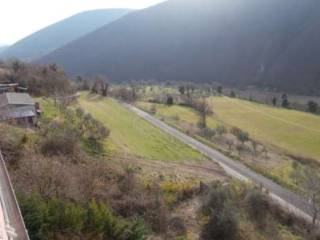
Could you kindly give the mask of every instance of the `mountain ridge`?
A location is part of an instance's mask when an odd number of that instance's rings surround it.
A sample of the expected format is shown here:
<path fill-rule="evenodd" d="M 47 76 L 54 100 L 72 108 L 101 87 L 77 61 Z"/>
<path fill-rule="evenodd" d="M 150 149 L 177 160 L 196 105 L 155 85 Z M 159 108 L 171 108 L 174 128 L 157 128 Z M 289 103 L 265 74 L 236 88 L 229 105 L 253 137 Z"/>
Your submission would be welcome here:
<path fill-rule="evenodd" d="M 99 9 L 97 10 L 91 10 L 79 13 L 43 28 L 13 44 L 1 54 L 1 57 L 6 59 L 11 58 L 17 58 L 23 60 L 34 60 L 43 56 L 58 48 L 83 36 L 107 24 L 120 18 L 130 12 L 130 9 Z"/>
<path fill-rule="evenodd" d="M 307 0 L 302 2 L 297 0 L 266 0 L 262 1 L 252 0 L 227 1 L 215 0 L 170 0 L 152 7 L 131 13 L 126 16 L 83 37 L 55 51 L 41 59 L 40 62 L 47 63 L 55 62 L 66 69 L 70 75 L 86 75 L 103 74 L 115 81 L 128 81 L 132 79 L 156 79 L 160 81 L 173 80 L 178 80 L 200 82 L 219 82 L 235 85 L 258 85 L 265 88 L 276 88 L 292 91 L 314 93 L 320 85 L 320 71 L 316 70 L 320 63 L 320 48 L 316 42 L 320 37 L 320 32 L 318 28 L 320 20 L 320 3 L 315 0 Z"/>

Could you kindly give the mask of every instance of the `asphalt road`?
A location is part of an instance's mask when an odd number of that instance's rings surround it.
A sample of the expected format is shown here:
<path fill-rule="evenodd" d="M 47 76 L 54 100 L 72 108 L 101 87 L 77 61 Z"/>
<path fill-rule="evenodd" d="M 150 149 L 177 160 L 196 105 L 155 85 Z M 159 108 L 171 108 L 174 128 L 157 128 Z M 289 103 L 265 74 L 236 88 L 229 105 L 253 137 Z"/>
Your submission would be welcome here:
<path fill-rule="evenodd" d="M 286 208 L 297 215 L 306 219 L 310 221 L 312 214 L 312 209 L 310 205 L 306 200 L 289 190 L 281 186 L 267 178 L 253 171 L 242 164 L 226 156 L 202 143 L 170 126 L 159 120 L 147 113 L 131 105 L 124 104 L 127 108 L 138 115 L 142 118 L 154 125 L 188 145 L 194 149 L 197 150 L 205 155 L 222 166 L 228 174 L 241 180 L 250 180 L 256 184 L 263 187 L 269 191 L 271 197 L 278 202 L 281 206 Z"/>
<path fill-rule="evenodd" d="M 17 236 L 15 239 L 18 240 L 29 240 L 28 234 L 23 221 L 18 204 L 16 200 L 15 196 L 10 180 L 3 158 L 0 151 L 0 193 L 3 204 L 2 205 L 3 219 L 5 219 L 6 223 L 10 225 L 14 230 Z"/>

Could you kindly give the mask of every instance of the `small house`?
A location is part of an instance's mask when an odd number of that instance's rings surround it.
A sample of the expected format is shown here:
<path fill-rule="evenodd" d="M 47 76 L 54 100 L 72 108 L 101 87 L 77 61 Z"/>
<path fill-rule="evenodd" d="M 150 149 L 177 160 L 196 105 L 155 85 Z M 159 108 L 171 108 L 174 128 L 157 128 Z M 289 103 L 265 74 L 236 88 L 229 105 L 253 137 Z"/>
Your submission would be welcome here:
<path fill-rule="evenodd" d="M 9 121 L 7 122 L 15 121 L 18 123 L 23 124 L 29 126 L 35 124 L 35 119 L 37 115 L 36 104 L 29 94 L 25 93 L 8 92 L 0 94 L 0 121 Z"/>

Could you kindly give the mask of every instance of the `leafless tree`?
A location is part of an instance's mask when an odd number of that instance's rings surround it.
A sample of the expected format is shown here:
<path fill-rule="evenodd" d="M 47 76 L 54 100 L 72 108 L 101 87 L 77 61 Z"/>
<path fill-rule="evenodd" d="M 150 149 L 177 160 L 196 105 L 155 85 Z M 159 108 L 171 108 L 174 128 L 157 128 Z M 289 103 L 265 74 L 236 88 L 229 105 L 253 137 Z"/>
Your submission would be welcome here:
<path fill-rule="evenodd" d="M 93 86 L 91 90 L 92 93 L 100 94 L 105 97 L 108 96 L 109 88 L 109 81 L 106 77 L 100 76 L 96 76 L 94 82 Z"/>
<path fill-rule="evenodd" d="M 209 102 L 204 98 L 201 98 L 196 101 L 195 101 L 193 105 L 195 109 L 199 112 L 200 116 L 200 122 L 199 122 L 201 127 L 206 128 L 207 126 L 207 116 L 209 116 L 213 114 L 212 108 Z"/>
<path fill-rule="evenodd" d="M 253 153 L 253 157 L 256 157 L 258 152 L 257 153 L 258 144 L 255 140 L 251 140 L 251 142 Z"/>
<path fill-rule="evenodd" d="M 301 191 L 305 195 L 309 202 L 311 206 L 312 214 L 313 212 L 312 221 L 312 229 L 315 229 L 316 223 L 319 216 L 320 210 L 320 172 L 313 168 L 308 167 L 301 170 L 296 173 L 296 175 L 297 181 Z"/>

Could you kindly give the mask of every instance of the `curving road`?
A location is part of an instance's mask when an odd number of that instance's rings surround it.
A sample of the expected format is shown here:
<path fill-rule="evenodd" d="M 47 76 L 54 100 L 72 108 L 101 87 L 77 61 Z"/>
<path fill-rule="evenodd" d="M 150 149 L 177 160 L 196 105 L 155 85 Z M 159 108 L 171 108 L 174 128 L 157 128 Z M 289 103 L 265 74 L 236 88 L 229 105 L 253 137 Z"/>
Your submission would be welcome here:
<path fill-rule="evenodd" d="M 225 156 L 219 152 L 215 150 L 187 135 L 170 126 L 159 120 L 147 113 L 133 106 L 128 104 L 123 104 L 126 108 L 135 113 L 145 120 L 171 135 L 198 151 L 202 153 L 214 161 L 220 164 L 228 174 L 241 180 L 250 180 L 256 184 L 263 187 L 269 191 L 271 197 L 281 205 L 297 215 L 304 218 L 309 221 L 311 221 L 312 211 L 311 205 L 304 199 L 291 191 L 279 185 L 267 178 L 253 171 L 242 164 Z"/>

